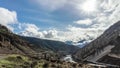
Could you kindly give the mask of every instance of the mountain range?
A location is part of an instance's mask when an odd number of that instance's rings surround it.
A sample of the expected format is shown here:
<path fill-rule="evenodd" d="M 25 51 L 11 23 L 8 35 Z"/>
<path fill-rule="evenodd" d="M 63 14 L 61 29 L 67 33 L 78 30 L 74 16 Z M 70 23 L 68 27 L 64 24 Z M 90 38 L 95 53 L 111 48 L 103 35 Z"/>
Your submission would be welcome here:
<path fill-rule="evenodd" d="M 15 34 L 7 28 L 5 26 L 1 25 L 0 26 L 0 68 L 39 68 L 37 67 L 42 68 L 57 68 L 55 67 L 64 68 L 68 68 L 77 66 L 78 67 L 82 67 L 81 66 L 81 63 L 80 66 L 79 66 L 76 65 L 79 63 L 70 63 L 66 62 L 63 60 L 61 59 L 65 56 L 69 54 L 73 54 L 75 52 L 80 48 L 77 47 L 72 45 L 70 46 L 64 43 L 64 42 L 49 40 L 35 38 L 31 37 L 27 37 L 21 36 Z"/>
<path fill-rule="evenodd" d="M 41 39 L 30 37 L 26 37 L 17 35 L 13 33 L 8 29 L 4 26 L 0 25 L 0 47 L 1 45 L 0 53 L 24 53 L 22 54 L 27 53 L 37 52 L 44 51 L 52 51 L 58 53 L 56 52 L 60 52 L 66 54 L 70 54 L 74 52 L 78 49 L 80 48 L 77 47 L 72 45 L 70 46 L 64 43 L 65 42 L 56 41 Z"/>
<path fill-rule="evenodd" d="M 77 43 L 82 43 L 84 42 L 84 46 L 83 44 L 80 45 L 83 47 L 79 48 L 78 46 L 71 45 L 72 42 L 67 41 L 66 43 L 58 41 L 43 39 L 31 37 L 20 36 L 15 34 L 9 30 L 9 29 L 2 25 L 0 25 L 0 67 L 5 67 L 3 66 L 7 63 L 2 63 L 7 61 L 6 60 L 5 58 L 4 62 L 2 59 L 1 61 L 1 56 L 3 59 L 4 55 L 14 54 L 17 54 L 16 58 L 14 55 L 14 60 L 19 62 L 21 61 L 20 59 L 23 59 L 17 55 L 22 55 L 22 57 L 26 56 L 30 58 L 28 59 L 32 59 L 28 61 L 29 62 L 22 65 L 30 64 L 29 65 L 29 66 L 24 68 L 29 68 L 29 67 L 33 68 L 40 67 L 46 68 L 47 67 L 51 67 L 55 68 L 60 66 L 58 65 L 62 65 L 64 67 L 59 67 L 62 68 L 82 68 L 84 67 L 84 65 L 88 67 L 93 68 L 97 66 L 103 66 L 116 68 L 117 67 L 119 68 L 120 64 L 120 21 L 114 24 L 108 29 L 100 36 L 91 42 L 85 42 L 88 40 L 82 40 Z M 66 60 L 72 59 L 73 62 L 71 63 L 66 62 L 60 60 L 67 55 L 67 59 Z M 10 60 L 9 62 L 12 60 L 7 58 L 7 60 Z M 64 64 L 68 65 L 67 66 L 67 67 L 64 66 Z M 42 66 L 41 63 L 41 62 L 43 62 Z M 25 59 L 24 63 L 26 61 Z M 53 66 L 51 65 L 52 63 L 53 65 Z M 15 67 L 10 67 L 13 68 Z M 24 67 L 19 67 L 22 68 Z M 13 59 L 13 57 L 11 58 Z M 73 63 L 74 62 L 76 63 Z"/>

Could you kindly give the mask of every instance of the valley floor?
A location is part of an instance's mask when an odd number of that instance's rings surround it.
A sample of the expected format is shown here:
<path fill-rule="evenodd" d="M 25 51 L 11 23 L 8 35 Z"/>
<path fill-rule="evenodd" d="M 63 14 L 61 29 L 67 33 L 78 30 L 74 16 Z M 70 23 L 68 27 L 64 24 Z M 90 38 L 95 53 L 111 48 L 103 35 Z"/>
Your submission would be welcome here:
<path fill-rule="evenodd" d="M 83 64 L 79 63 L 65 62 L 66 61 L 57 60 L 51 59 L 53 60 L 45 59 L 36 59 L 27 57 L 22 55 L 14 54 L 9 55 L 1 54 L 0 55 L 0 68 L 108 68 L 110 67 L 106 67 L 101 65 L 89 63 L 86 64 L 84 63 L 85 64 L 81 63 Z"/>
<path fill-rule="evenodd" d="M 1 53 L 0 58 L 0 68 L 96 68 L 94 67 L 89 65 L 77 63 L 72 63 L 59 60 L 53 60 L 55 59 L 50 60 L 46 59 L 37 59 L 31 58 L 21 55 L 14 54 L 8 55 L 3 54 L 3 56 Z"/>

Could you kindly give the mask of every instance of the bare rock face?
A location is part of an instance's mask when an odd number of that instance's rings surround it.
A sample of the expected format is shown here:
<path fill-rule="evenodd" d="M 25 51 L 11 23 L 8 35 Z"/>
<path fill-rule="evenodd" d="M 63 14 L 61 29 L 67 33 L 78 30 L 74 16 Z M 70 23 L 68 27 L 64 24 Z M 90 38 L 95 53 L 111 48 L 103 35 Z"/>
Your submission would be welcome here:
<path fill-rule="evenodd" d="M 110 57 L 111 59 L 111 56 L 110 55 L 113 54 L 118 57 L 114 57 L 112 56 L 114 58 L 120 59 L 120 56 L 117 55 L 120 55 L 120 21 L 118 22 L 113 25 L 108 29 L 99 37 L 93 41 L 92 42 L 81 49 L 79 49 L 75 54 L 74 52 L 73 57 L 76 61 L 80 62 L 78 61 L 88 61 L 88 59 L 91 60 L 92 63 L 92 60 L 96 58 L 97 56 L 97 60 L 95 62 L 99 61 L 98 60 L 102 62 L 101 60 L 104 60 L 102 58 L 106 56 L 107 56 L 106 60 L 108 57 L 109 55 Z M 104 61 L 106 63 L 108 62 L 106 61 L 108 60 Z M 114 64 L 112 62 L 111 60 L 111 64 Z M 98 56 L 99 55 L 101 56 Z M 110 61 L 109 62 L 110 64 Z"/>

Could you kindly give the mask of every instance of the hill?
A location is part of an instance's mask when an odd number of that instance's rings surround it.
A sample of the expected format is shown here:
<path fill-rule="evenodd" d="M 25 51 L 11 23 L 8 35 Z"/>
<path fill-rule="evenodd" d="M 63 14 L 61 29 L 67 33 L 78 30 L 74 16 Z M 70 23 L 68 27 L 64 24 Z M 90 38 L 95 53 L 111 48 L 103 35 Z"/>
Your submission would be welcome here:
<path fill-rule="evenodd" d="M 38 47 L 38 48 L 43 49 L 47 51 L 52 51 L 56 53 L 62 53 L 67 54 L 71 54 L 78 50 L 79 48 L 75 46 L 66 44 L 64 42 L 51 40 L 43 39 L 36 38 L 32 37 L 22 37 L 23 39 L 27 41 L 31 44 L 33 44 Z M 37 48 L 36 47 L 36 49 L 37 49 Z M 38 50 L 39 52 L 39 49 Z"/>
<path fill-rule="evenodd" d="M 17 35 L 14 34 L 8 29 L 4 26 L 0 25 L 0 54 L 24 54 L 35 53 L 35 51 L 33 50 L 31 45 L 27 42 L 23 40 Z"/>

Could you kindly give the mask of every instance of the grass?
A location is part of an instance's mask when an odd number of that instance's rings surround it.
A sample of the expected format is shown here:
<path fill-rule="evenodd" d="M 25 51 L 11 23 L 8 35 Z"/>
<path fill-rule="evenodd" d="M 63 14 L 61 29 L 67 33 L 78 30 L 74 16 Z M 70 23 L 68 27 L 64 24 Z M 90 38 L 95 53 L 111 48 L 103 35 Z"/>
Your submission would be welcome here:
<path fill-rule="evenodd" d="M 18 55 L 14 55 L 16 54 L 12 55 L 8 55 L 6 58 L 0 59 L 0 68 L 29 68 L 31 63 L 33 62 L 28 58 L 24 56 Z"/>
<path fill-rule="evenodd" d="M 31 68 L 29 67 L 34 68 L 43 68 L 44 63 L 45 65 L 45 60 L 37 60 L 39 61 L 32 60 L 29 58 L 25 56 L 13 54 L 14 55 L 7 55 L 5 58 L 1 59 L 0 60 L 0 68 Z"/>
<path fill-rule="evenodd" d="M 38 59 L 40 60 L 32 59 L 31 57 L 31 59 L 25 56 L 13 54 L 14 55 L 8 55 L 4 57 L 6 58 L 1 58 L 0 61 L 0 68 L 73 68 L 77 65 L 75 63 L 73 66 L 73 63 L 69 63 L 60 61 L 55 60 L 57 61 L 52 61 L 48 60 L 50 61 L 43 59 Z M 79 68 L 81 68 L 80 66 Z"/>

